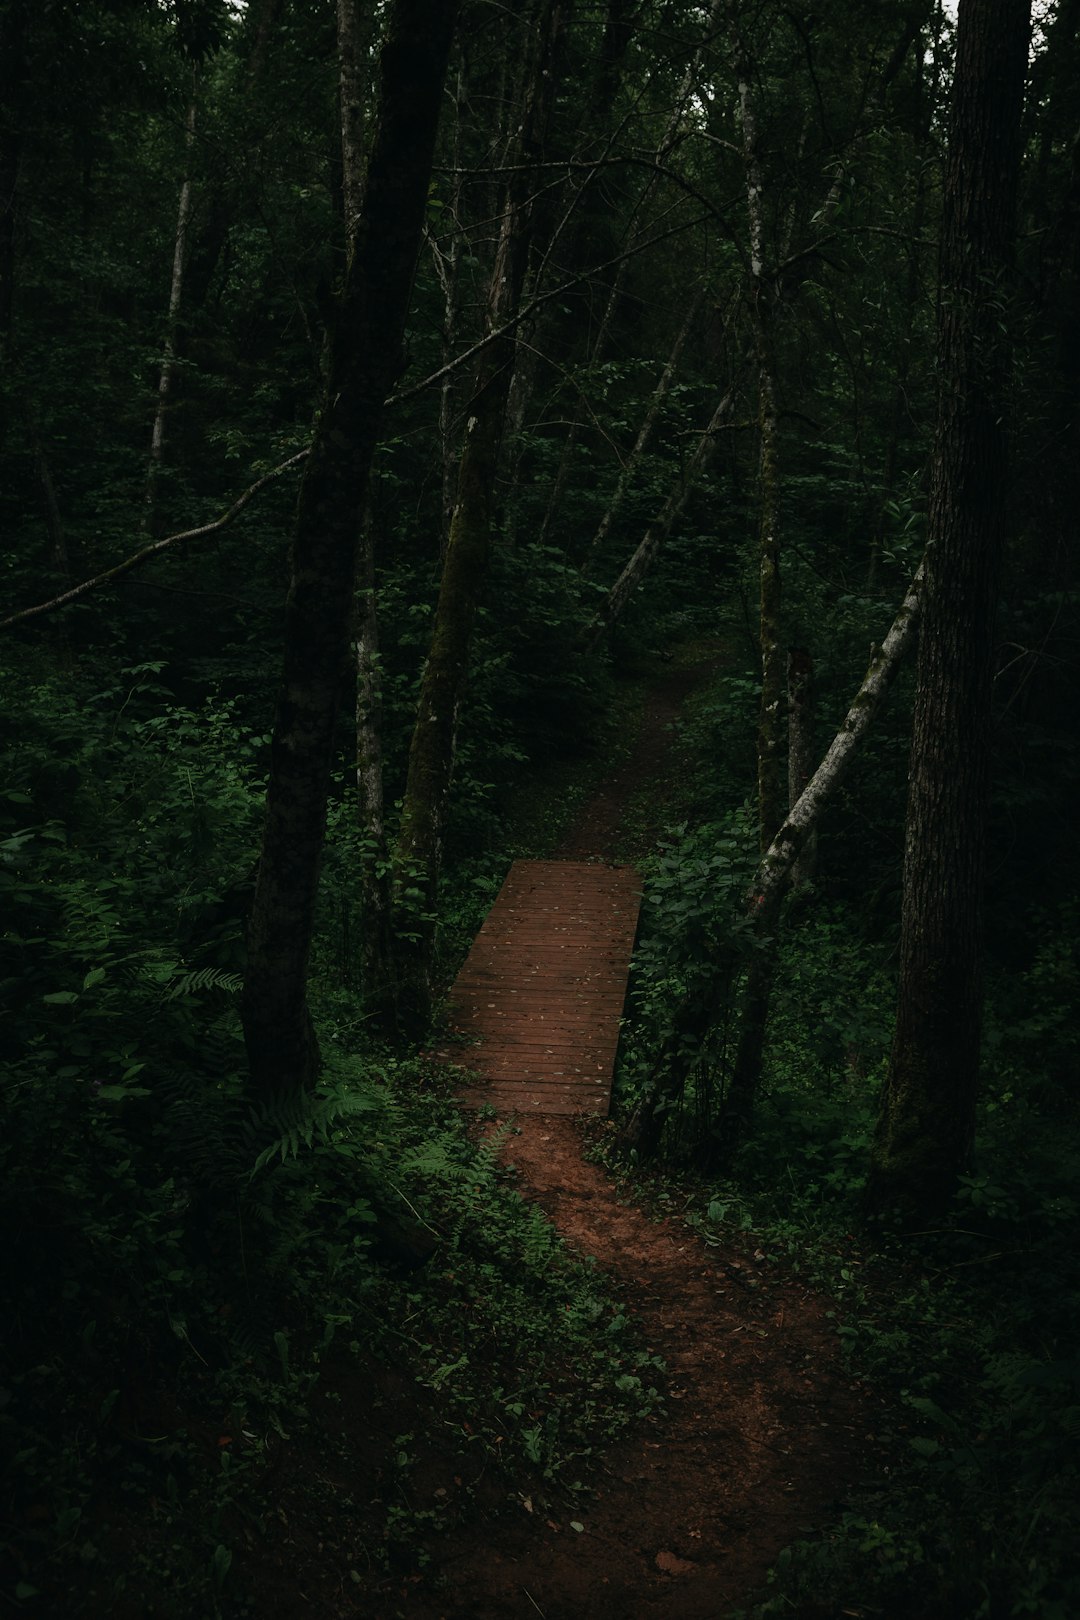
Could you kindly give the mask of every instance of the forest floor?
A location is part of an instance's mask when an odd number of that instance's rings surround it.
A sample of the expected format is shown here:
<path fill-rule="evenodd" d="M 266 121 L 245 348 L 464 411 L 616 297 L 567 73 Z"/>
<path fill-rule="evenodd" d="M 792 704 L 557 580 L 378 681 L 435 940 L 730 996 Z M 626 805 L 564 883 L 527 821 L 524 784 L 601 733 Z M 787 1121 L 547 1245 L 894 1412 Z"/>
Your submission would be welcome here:
<path fill-rule="evenodd" d="M 264 1565 L 266 1613 L 287 1613 L 290 1587 L 299 1611 L 369 1620 L 542 1617 L 548 1620 L 721 1620 L 754 1599 L 782 1548 L 828 1521 L 854 1484 L 878 1474 L 876 1402 L 844 1368 L 828 1302 L 758 1249 L 751 1234 L 736 1233 L 724 1247 L 709 1247 L 676 1215 L 659 1216 L 656 1187 L 651 1210 L 585 1155 L 584 1121 L 532 1117 L 503 1123 L 503 1157 L 524 1196 L 539 1202 L 566 1242 L 605 1271 L 652 1354 L 663 1362 L 663 1406 L 609 1446 L 591 1472 L 589 1495 L 564 1502 L 540 1480 L 471 1480 L 473 1511 L 458 1527 L 425 1532 L 423 1564 L 404 1553 L 394 1574 L 355 1570 L 343 1579 L 332 1534 L 309 1546 L 284 1492 L 282 1544 Z M 556 855 L 564 859 L 633 859 L 656 840 L 672 766 L 673 721 L 704 670 L 677 668 L 647 695 L 635 746 L 579 812 Z M 329 1379 L 317 1417 L 336 1426 L 364 1427 L 374 1448 L 396 1433 L 408 1442 L 437 1426 L 437 1402 L 422 1410 L 400 1374 L 373 1371 L 379 1414 L 371 1412 L 372 1379 Z M 416 1467 L 412 1500 L 435 1517 L 463 1484 L 455 1462 L 424 1451 Z M 349 1486 L 328 1456 L 307 1482 L 332 1492 Z"/>

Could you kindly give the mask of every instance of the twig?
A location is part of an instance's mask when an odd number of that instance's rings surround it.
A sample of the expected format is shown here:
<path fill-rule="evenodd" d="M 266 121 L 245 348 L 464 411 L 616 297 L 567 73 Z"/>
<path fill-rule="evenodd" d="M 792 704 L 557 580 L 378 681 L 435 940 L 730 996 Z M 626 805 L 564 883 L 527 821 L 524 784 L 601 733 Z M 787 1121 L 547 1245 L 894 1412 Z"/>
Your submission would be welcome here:
<path fill-rule="evenodd" d="M 525 322 L 538 308 L 618 264 L 702 223 L 707 216 L 701 215 L 670 227 L 596 265 L 536 296 L 505 324 L 488 333 L 450 361 L 418 382 L 393 394 L 387 403 L 393 405 L 412 399 L 460 368 L 482 351 Z"/>

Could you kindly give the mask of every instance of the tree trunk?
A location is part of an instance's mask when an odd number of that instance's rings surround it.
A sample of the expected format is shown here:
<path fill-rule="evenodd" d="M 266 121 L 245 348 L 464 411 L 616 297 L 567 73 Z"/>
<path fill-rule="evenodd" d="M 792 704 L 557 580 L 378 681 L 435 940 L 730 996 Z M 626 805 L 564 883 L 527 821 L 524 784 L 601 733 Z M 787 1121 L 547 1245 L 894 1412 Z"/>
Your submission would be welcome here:
<path fill-rule="evenodd" d="M 960 0 L 949 148 L 945 179 L 938 335 L 939 410 L 931 467 L 928 568 L 920 641 L 909 785 L 897 1021 L 867 1188 L 868 1208 L 924 1216 L 946 1206 L 973 1145 L 982 997 L 980 926 L 989 763 L 994 627 L 1007 488 L 1004 416 L 1009 356 L 1007 317 L 1030 11 L 1029 0 Z"/>
<path fill-rule="evenodd" d="M 13 325 L 19 178 L 22 148 L 23 88 L 28 10 L 23 2 L 6 7 L 6 14 L 0 17 L 0 362 L 7 359 Z"/>
<path fill-rule="evenodd" d="M 366 68 L 373 24 L 372 8 L 358 0 L 337 0 L 337 22 L 342 161 L 342 193 L 347 252 L 351 256 L 362 209 L 364 166 L 364 126 L 366 99 Z"/>
<path fill-rule="evenodd" d="M 158 480 L 163 458 L 166 420 L 176 361 L 176 346 L 184 279 L 188 230 L 192 201 L 192 184 L 190 169 L 194 143 L 196 115 L 196 103 L 193 84 L 192 100 L 189 107 L 185 137 L 185 173 L 180 190 L 166 331 L 158 388 L 158 399 L 153 423 L 146 489 L 143 531 L 149 534 L 153 528 Z"/>
<path fill-rule="evenodd" d="M 757 796 L 759 848 L 764 857 L 783 818 L 785 806 L 783 698 L 784 674 L 781 628 L 782 605 L 779 530 L 778 415 L 773 330 L 775 275 L 766 264 L 765 188 L 757 125 L 752 66 L 741 38 L 734 6 L 728 8 L 732 31 L 732 56 L 737 86 L 746 184 L 750 274 L 749 307 L 758 367 L 760 525 L 759 530 L 759 642 L 762 679 L 757 732 Z M 732 1145 L 742 1138 L 751 1117 L 759 1086 L 776 954 L 770 937 L 751 957 L 742 999 L 737 1050 L 725 1102 L 726 1138 Z"/>
<path fill-rule="evenodd" d="M 399 1016 L 404 1030 L 420 1034 L 430 1021 L 436 906 L 445 820 L 453 772 L 459 711 L 465 687 L 473 626 L 489 555 L 493 493 L 515 359 L 515 337 L 511 332 L 484 350 L 467 420 L 457 491 L 429 651 L 420 688 L 395 860 L 395 933 L 397 937 Z M 566 0 L 541 0 L 536 21 L 536 48 L 525 86 L 515 151 L 487 299 L 486 331 L 495 332 L 518 313 L 529 255 L 532 213 L 529 161 L 541 156 L 557 84 L 556 58 L 567 16 Z"/>
<path fill-rule="evenodd" d="M 435 271 L 443 298 L 443 322 L 441 334 L 441 357 L 444 368 L 450 364 L 455 352 L 459 318 L 459 277 L 463 234 L 461 228 L 463 177 L 460 171 L 461 143 L 461 113 L 466 97 L 465 71 L 460 67 L 452 100 L 454 109 L 453 140 L 450 160 L 454 173 L 451 204 L 449 210 L 451 226 L 448 245 L 444 249 L 433 233 L 430 242 Z M 438 434 L 442 521 L 439 539 L 439 559 L 445 558 L 453 515 L 459 452 L 456 427 L 460 394 L 457 372 L 447 371 L 440 384 Z"/>
<path fill-rule="evenodd" d="M 358 878 L 361 920 L 361 980 L 365 1011 L 384 1031 L 394 1029 L 395 1005 L 392 982 L 391 895 L 388 847 L 385 823 L 382 736 L 383 703 L 376 589 L 373 528 L 369 515 L 362 537 L 361 583 L 357 611 L 356 648 L 356 750 L 357 815 L 362 841 Z"/>
<path fill-rule="evenodd" d="M 356 247 L 336 313 L 329 357 L 327 392 L 302 483 L 294 537 L 286 613 L 283 681 L 274 724 L 267 815 L 250 929 L 242 1010 L 253 1092 L 264 1097 L 292 1093 L 312 1082 L 318 1061 L 306 1004 L 306 984 L 340 685 L 346 664 L 355 585 L 357 544 L 372 459 L 383 425 L 386 399 L 403 367 L 402 345 L 429 186 L 438 118 L 457 6 L 449 0 L 396 0 L 381 58 L 378 115 Z"/>
<path fill-rule="evenodd" d="M 923 561 L 882 645 L 874 651 L 866 676 L 826 754 L 763 855 L 748 893 L 746 915 L 751 919 L 755 942 L 760 948 L 776 927 L 791 870 L 842 782 L 913 641 L 918 620 L 925 568 Z M 658 1141 L 665 1111 L 681 1092 L 702 1048 L 738 964 L 739 947 L 731 942 L 712 963 L 713 987 L 708 995 L 678 1008 L 670 1033 L 656 1061 L 642 1097 L 620 1136 L 620 1146 L 645 1153 Z M 721 1121 L 722 1134 L 716 1156 L 729 1161 L 738 1145 L 745 1118 L 726 1112 Z"/>
<path fill-rule="evenodd" d="M 360 904 L 360 969 L 363 1000 L 368 1017 L 384 1028 L 393 1028 L 393 998 L 391 978 L 389 861 L 385 822 L 382 735 L 383 703 L 373 522 L 369 509 L 361 521 L 359 579 L 356 613 L 355 661 L 356 665 L 356 754 L 357 820 L 360 833 L 359 867 L 356 878 Z M 356 0 L 337 0 L 337 23 L 342 172 L 342 202 L 347 264 L 351 264 L 356 248 L 364 195 L 364 125 L 367 59 L 373 22 L 372 9 Z"/>
<path fill-rule="evenodd" d="M 795 805 L 811 778 L 814 769 L 815 687 L 813 657 L 807 649 L 793 649 L 788 654 L 788 807 Z M 792 885 L 797 888 L 813 881 L 816 875 L 817 861 L 817 834 L 811 834 L 792 870 Z"/>

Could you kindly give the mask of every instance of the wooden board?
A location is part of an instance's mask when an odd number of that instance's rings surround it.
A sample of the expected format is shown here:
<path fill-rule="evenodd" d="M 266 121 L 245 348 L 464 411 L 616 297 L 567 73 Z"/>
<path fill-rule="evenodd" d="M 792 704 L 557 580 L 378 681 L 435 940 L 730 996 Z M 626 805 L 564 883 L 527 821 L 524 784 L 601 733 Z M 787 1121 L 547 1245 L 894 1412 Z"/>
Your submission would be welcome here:
<path fill-rule="evenodd" d="M 437 1054 L 476 1076 L 463 1089 L 464 1099 L 475 1106 L 491 1102 L 501 1114 L 513 1110 L 543 1114 L 609 1111 L 612 1077 L 641 896 L 639 874 L 632 868 L 567 861 L 515 861 L 452 989 L 449 1024 L 464 1044 L 445 1047 Z"/>

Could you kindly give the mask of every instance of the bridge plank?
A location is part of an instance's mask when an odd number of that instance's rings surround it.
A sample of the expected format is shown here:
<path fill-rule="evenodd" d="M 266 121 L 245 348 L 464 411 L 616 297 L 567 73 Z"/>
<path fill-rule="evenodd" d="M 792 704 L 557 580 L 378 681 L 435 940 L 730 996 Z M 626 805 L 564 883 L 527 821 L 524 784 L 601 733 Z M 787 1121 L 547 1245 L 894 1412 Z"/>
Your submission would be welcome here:
<path fill-rule="evenodd" d="M 608 1113 L 623 1005 L 641 898 L 640 878 L 634 868 L 567 861 L 518 861 L 513 864 L 455 982 L 450 997 L 451 1031 L 475 1044 L 444 1048 L 437 1055 L 471 1072 L 462 1097 L 473 1105 L 492 1103 L 501 1114 L 514 1110 L 541 1114 Z"/>

